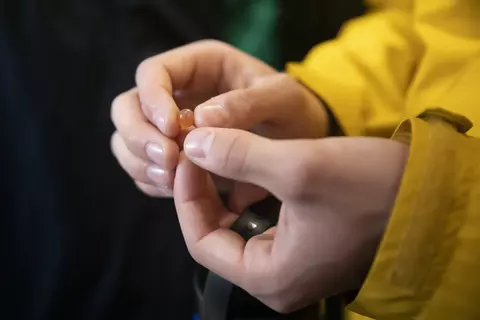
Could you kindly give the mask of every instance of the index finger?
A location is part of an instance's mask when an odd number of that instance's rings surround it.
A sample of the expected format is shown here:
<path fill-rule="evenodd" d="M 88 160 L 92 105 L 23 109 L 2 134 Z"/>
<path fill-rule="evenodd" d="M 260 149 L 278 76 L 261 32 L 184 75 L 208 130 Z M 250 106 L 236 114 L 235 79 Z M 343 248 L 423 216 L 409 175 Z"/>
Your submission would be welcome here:
<path fill-rule="evenodd" d="M 248 87 L 256 76 L 271 73 L 273 69 L 256 59 L 226 44 L 216 41 L 199 41 L 158 55 L 148 59 L 141 63 L 137 70 L 136 79 L 141 101 L 145 109 L 145 113 L 149 120 L 156 124 L 163 133 L 171 137 L 179 133 L 178 116 L 178 108 L 173 97 L 177 92 L 188 91 L 189 96 L 199 96 L 206 100 L 218 94 L 232 90 Z"/>
<path fill-rule="evenodd" d="M 269 265 L 272 240 L 267 241 L 261 237 L 254 237 L 246 243 L 240 235 L 227 228 L 238 216 L 226 210 L 222 204 L 211 180 L 207 181 L 208 173 L 191 162 L 182 154 L 176 173 L 174 188 L 174 199 L 181 228 L 189 251 L 194 259 L 199 263 L 222 277 L 246 290 L 253 289 L 255 283 L 260 279 L 264 282 L 267 271 L 271 269 Z"/>
<path fill-rule="evenodd" d="M 222 55 L 222 49 L 217 45 L 202 42 L 177 48 L 147 59 L 140 64 L 136 73 L 136 81 L 143 110 L 147 118 L 153 123 L 166 135 L 172 138 L 179 134 L 180 128 L 178 123 L 179 109 L 173 97 L 174 92 L 190 87 L 204 94 L 213 94 L 218 76 L 220 72 Z M 208 68 L 203 67 L 208 64 Z"/>

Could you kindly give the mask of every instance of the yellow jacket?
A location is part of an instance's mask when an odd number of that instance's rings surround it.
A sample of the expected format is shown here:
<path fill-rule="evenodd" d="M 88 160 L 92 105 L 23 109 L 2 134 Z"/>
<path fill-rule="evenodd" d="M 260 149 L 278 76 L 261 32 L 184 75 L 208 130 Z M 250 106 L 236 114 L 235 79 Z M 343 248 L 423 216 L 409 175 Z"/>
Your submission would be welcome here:
<path fill-rule="evenodd" d="M 316 91 L 329 104 L 347 135 L 391 136 L 411 143 L 411 153 L 388 228 L 366 281 L 351 309 L 356 312 L 375 319 L 480 319 L 480 59 L 480 0 L 388 0 L 374 2 L 382 6 L 365 16 L 347 23 L 336 40 L 322 44 L 312 50 L 303 63 L 288 65 L 288 72 Z"/>

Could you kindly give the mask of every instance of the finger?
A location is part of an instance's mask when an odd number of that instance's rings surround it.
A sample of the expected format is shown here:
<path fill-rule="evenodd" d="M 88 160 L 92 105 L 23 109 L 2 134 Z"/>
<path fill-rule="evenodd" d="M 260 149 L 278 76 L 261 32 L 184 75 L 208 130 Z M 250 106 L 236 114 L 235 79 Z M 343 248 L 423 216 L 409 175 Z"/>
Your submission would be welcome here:
<path fill-rule="evenodd" d="M 224 195 L 229 194 L 231 190 L 233 185 L 233 181 L 214 175 L 213 174 L 212 178 L 219 194 L 223 194 Z M 175 139 L 178 145 L 183 147 L 184 142 L 188 134 L 195 129 L 194 125 L 193 127 L 183 130 L 179 134 L 176 139 Z M 240 211 L 235 211 L 234 209 L 234 212 L 242 212 Z M 241 193 L 244 190 L 240 190 Z"/>
<path fill-rule="evenodd" d="M 179 110 L 186 109 L 194 110 L 196 106 L 211 98 L 211 92 L 203 92 L 195 90 L 199 92 L 192 92 L 196 89 L 192 88 L 190 89 L 186 89 L 178 90 L 174 90 L 173 97 L 177 106 Z"/>
<path fill-rule="evenodd" d="M 230 192 L 232 184 L 234 183 L 230 180 L 220 177 L 216 176 L 212 176 L 213 181 L 216 186 L 217 190 L 220 194 L 227 194 Z M 193 126 L 187 129 L 183 130 L 182 130 L 175 140 L 176 140 L 177 144 L 183 148 L 183 145 L 186 138 L 189 133 L 195 129 L 195 126 Z"/>
<path fill-rule="evenodd" d="M 248 207 L 255 203 L 265 199 L 268 195 L 268 191 L 260 187 L 247 183 L 235 182 L 229 195 L 229 208 L 234 212 L 241 213 Z"/>
<path fill-rule="evenodd" d="M 287 122 L 291 123 L 291 121 L 299 116 L 304 116 L 307 111 L 306 106 L 312 105 L 312 95 L 296 81 L 292 78 L 282 73 L 277 73 L 257 78 L 254 83 L 249 87 L 228 92 L 214 97 L 195 108 L 195 122 L 198 127 L 211 127 L 234 128 L 247 130 L 256 129 L 261 131 L 266 129 L 257 127 L 260 125 L 268 126 L 274 124 L 278 125 Z M 277 137 L 284 138 L 280 133 Z M 272 132 L 269 137 L 276 138 L 277 136 L 271 136 Z M 284 133 L 289 130 L 283 130 Z"/>
<path fill-rule="evenodd" d="M 111 148 L 120 165 L 128 174 L 134 180 L 159 187 L 166 187 L 170 188 L 173 186 L 174 172 L 172 171 L 166 171 L 155 165 L 138 158 L 131 153 L 126 146 L 123 140 L 117 132 L 112 137 L 111 144 Z"/>
<path fill-rule="evenodd" d="M 135 181 L 135 184 L 140 191 L 147 195 L 151 197 L 160 198 L 170 198 L 173 196 L 173 192 L 172 188 L 166 188 L 153 186 L 149 184 L 146 184 L 141 182 Z"/>
<path fill-rule="evenodd" d="M 173 171 L 178 161 L 179 151 L 178 145 L 172 140 L 166 137 L 153 126 L 145 117 L 141 109 L 137 90 L 133 89 L 118 96 L 112 104 L 111 115 L 112 120 L 118 132 L 122 137 L 127 147 L 131 153 L 145 161 L 151 161 L 158 165 L 162 170 Z"/>
<path fill-rule="evenodd" d="M 140 97 L 141 107 L 143 112 L 147 119 L 161 131 L 165 135 L 170 138 L 175 138 L 180 131 L 180 125 L 178 120 L 179 116 L 179 109 L 170 91 L 162 87 L 159 87 L 154 90 L 142 90 Z"/>
<path fill-rule="evenodd" d="M 199 166 L 217 175 L 237 181 L 249 183 L 259 186 L 269 191 L 280 199 L 296 197 L 307 187 L 311 177 L 312 170 L 319 167 L 311 164 L 316 160 L 316 153 L 315 143 L 307 140 L 284 141 L 266 139 L 242 130 L 210 128 L 201 128 L 192 131 L 185 140 L 184 149 L 189 158 Z"/>
<path fill-rule="evenodd" d="M 234 183 L 232 180 L 221 177 L 217 175 L 212 174 L 212 178 L 219 194 L 225 196 L 229 194 L 232 190 Z M 233 212 L 237 212 L 238 213 L 240 211 L 233 210 Z M 232 210 L 233 209 L 229 207 L 229 209 L 231 209 Z"/>
<path fill-rule="evenodd" d="M 245 244 L 241 237 L 233 232 L 222 228 L 226 219 L 233 220 L 233 215 L 226 210 L 217 194 L 211 178 L 208 173 L 191 162 L 182 153 L 177 169 L 174 190 L 174 198 L 179 220 L 186 243 L 194 259 L 210 269 L 224 269 L 226 264 L 236 264 L 241 258 Z M 210 244 L 214 245 L 209 248 Z"/>
<path fill-rule="evenodd" d="M 277 229 L 276 227 L 273 227 L 269 229 L 262 234 L 265 236 L 271 237 L 272 240 L 275 237 Z"/>
<path fill-rule="evenodd" d="M 182 231 L 188 248 L 194 259 L 198 262 L 221 276 L 238 285 L 248 285 L 245 281 L 246 277 L 250 278 L 255 275 L 255 261 L 265 261 L 265 258 L 255 260 L 253 256 L 268 254 L 263 245 L 257 247 L 254 240 L 253 245 L 249 242 L 247 246 L 249 250 L 244 252 L 246 245 L 240 235 L 223 227 L 229 224 L 238 216 L 227 211 L 222 204 L 208 173 L 191 162 L 186 156 L 182 153 L 176 175 L 174 190 L 175 203 Z"/>
<path fill-rule="evenodd" d="M 183 148 L 183 145 L 186 137 L 189 133 L 190 132 L 194 130 L 196 128 L 193 126 L 187 129 L 181 130 L 180 132 L 175 139 L 176 142 L 179 147 L 180 145 L 180 148 Z"/>
<path fill-rule="evenodd" d="M 219 93 L 247 86 L 254 76 L 274 71 L 258 60 L 248 56 L 228 45 L 215 41 L 200 41 L 167 52 L 148 59 L 141 63 L 137 70 L 136 81 L 139 88 L 141 100 L 148 118 L 158 125 L 159 129 L 169 137 L 174 137 L 179 132 L 178 117 L 178 107 L 172 97 L 177 93 L 188 90 L 190 92 L 189 96 L 200 96 L 206 99 Z"/>

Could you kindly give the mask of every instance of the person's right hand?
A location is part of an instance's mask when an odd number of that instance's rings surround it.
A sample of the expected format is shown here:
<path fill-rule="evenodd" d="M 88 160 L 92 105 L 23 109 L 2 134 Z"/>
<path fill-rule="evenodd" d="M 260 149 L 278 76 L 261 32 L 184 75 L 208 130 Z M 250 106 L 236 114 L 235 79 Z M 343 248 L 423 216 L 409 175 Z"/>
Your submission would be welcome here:
<path fill-rule="evenodd" d="M 150 196 L 171 196 L 175 172 L 183 139 L 186 133 L 181 131 L 178 119 L 180 110 L 186 108 L 195 109 L 195 126 L 233 128 L 248 130 L 270 138 L 322 138 L 327 132 L 327 118 L 325 109 L 315 95 L 295 80 L 284 74 L 276 71 L 262 62 L 228 45 L 215 41 L 201 41 L 169 51 L 146 60 L 138 67 L 136 78 L 137 87 L 118 96 L 114 101 L 112 107 L 112 119 L 117 130 L 112 137 L 111 147 L 120 164 L 133 179 L 141 190 Z"/>
<path fill-rule="evenodd" d="M 198 128 L 189 133 L 186 139 L 175 179 L 174 198 L 178 217 L 187 247 L 193 258 L 200 264 L 243 289 L 270 307 L 280 312 L 291 312 L 327 297 L 360 288 L 369 270 L 393 208 L 409 155 L 409 147 L 397 141 L 377 138 L 339 138 L 278 141 L 261 137 L 241 130 L 212 128 Z M 246 241 L 237 233 L 230 229 L 231 223 L 239 217 L 239 213 L 224 206 L 212 183 L 211 173 L 230 179 L 263 187 L 282 202 L 277 225 L 269 230 Z"/>

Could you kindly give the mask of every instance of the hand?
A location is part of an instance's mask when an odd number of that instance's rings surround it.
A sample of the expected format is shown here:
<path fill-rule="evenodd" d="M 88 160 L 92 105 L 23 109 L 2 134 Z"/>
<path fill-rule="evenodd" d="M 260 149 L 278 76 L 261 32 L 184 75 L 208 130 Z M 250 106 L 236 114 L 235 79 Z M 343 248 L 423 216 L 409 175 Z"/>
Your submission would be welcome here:
<path fill-rule="evenodd" d="M 188 249 L 196 261 L 245 290 L 275 310 L 282 312 L 290 312 L 331 295 L 359 288 L 370 266 L 390 215 L 408 154 L 408 147 L 396 141 L 376 138 L 331 138 L 312 140 L 270 140 L 241 130 L 203 128 L 192 131 L 187 137 L 176 175 L 174 197 L 181 227 Z M 277 226 L 245 243 L 241 237 L 227 228 L 238 216 L 223 206 L 214 189 L 208 171 L 227 178 L 260 186 L 269 191 L 283 202 Z"/>
<path fill-rule="evenodd" d="M 151 196 L 171 196 L 172 188 L 181 145 L 186 132 L 181 132 L 178 120 L 179 110 L 186 108 L 195 109 L 195 126 L 201 126 L 246 129 L 271 138 L 316 138 L 325 136 L 327 128 L 326 112 L 316 97 L 300 84 L 286 75 L 276 71 L 260 61 L 228 45 L 214 41 L 202 41 L 167 52 L 146 60 L 139 66 L 136 76 L 137 87 L 117 97 L 112 106 L 112 119 L 117 130 L 112 137 L 111 147 L 120 164 L 135 181 L 139 188 Z"/>

